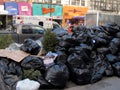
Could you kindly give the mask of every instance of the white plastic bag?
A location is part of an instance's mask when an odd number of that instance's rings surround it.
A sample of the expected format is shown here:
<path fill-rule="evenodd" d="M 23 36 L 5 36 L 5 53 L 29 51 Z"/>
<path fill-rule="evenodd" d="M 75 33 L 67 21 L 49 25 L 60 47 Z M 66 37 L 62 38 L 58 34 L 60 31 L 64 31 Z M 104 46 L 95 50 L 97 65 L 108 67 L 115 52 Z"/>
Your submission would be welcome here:
<path fill-rule="evenodd" d="M 58 55 L 59 54 L 53 53 L 51 51 L 49 52 L 48 52 L 44 58 L 44 61 L 43 61 L 46 68 L 47 68 L 55 63 L 54 62 L 54 61 Z"/>
<path fill-rule="evenodd" d="M 16 90 L 38 90 L 40 86 L 41 85 L 37 82 L 29 79 L 23 79 L 25 80 L 18 81 L 16 86 Z"/>

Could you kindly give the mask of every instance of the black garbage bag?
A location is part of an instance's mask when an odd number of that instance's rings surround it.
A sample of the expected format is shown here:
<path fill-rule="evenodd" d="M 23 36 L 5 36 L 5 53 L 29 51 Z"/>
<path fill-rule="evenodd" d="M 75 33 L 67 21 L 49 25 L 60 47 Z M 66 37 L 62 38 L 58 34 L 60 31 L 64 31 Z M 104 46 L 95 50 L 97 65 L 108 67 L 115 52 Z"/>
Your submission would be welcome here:
<path fill-rule="evenodd" d="M 109 48 L 105 47 L 100 47 L 102 48 L 97 48 L 97 51 L 98 53 L 106 55 L 107 54 L 110 52 Z"/>
<path fill-rule="evenodd" d="M 109 44 L 109 43 L 110 42 L 105 39 L 97 36 L 91 39 L 91 45 L 95 48 L 102 47 L 100 46 L 105 46 Z"/>
<path fill-rule="evenodd" d="M 110 41 L 112 38 L 112 36 L 110 36 L 103 32 L 101 32 L 97 34 L 97 36 Z"/>
<path fill-rule="evenodd" d="M 113 22 L 109 22 L 108 24 L 108 22 L 103 25 L 105 26 L 117 26 L 117 24 Z"/>
<path fill-rule="evenodd" d="M 96 50 L 94 51 L 93 49 L 90 54 L 90 58 L 93 60 L 96 58 L 97 54 Z"/>
<path fill-rule="evenodd" d="M 0 70 L 0 90 L 11 90 L 11 87 L 7 86 L 4 82 L 4 77 L 2 76 L 4 76 L 2 72 Z"/>
<path fill-rule="evenodd" d="M 92 74 L 91 83 L 94 83 L 102 79 L 104 73 L 106 69 L 106 63 L 104 59 L 104 56 L 100 55 L 98 55 L 95 60 L 94 63 Z"/>
<path fill-rule="evenodd" d="M 120 62 L 115 62 L 117 63 L 112 64 L 113 69 L 116 76 L 120 77 Z"/>
<path fill-rule="evenodd" d="M 120 30 L 118 33 L 117 32 L 115 36 L 118 38 L 120 38 Z"/>
<path fill-rule="evenodd" d="M 58 44 L 60 47 L 64 47 L 67 51 L 71 46 L 71 43 L 61 40 L 61 42 L 60 40 Z"/>
<path fill-rule="evenodd" d="M 68 35 L 68 34 L 67 30 L 66 30 L 62 28 L 56 28 L 58 29 L 54 29 L 52 32 L 56 34 L 58 40 L 60 40 L 64 38 L 64 36 Z"/>
<path fill-rule="evenodd" d="M 63 28 L 59 28 L 55 29 L 51 32 L 53 32 L 57 35 L 55 36 L 58 36 L 68 35 L 68 32 Z"/>
<path fill-rule="evenodd" d="M 69 78 L 69 72 L 67 66 L 64 64 L 56 64 L 52 66 L 47 69 L 45 76 L 45 78 L 47 81 L 48 82 L 54 86 L 60 88 L 64 88 Z"/>
<path fill-rule="evenodd" d="M 4 79 L 5 84 L 12 88 L 12 90 L 15 90 L 16 86 L 16 83 L 20 80 L 22 79 L 18 79 L 20 78 L 16 75 L 6 75 L 5 74 Z"/>
<path fill-rule="evenodd" d="M 30 55 L 26 57 L 19 63 L 21 63 L 21 67 L 25 69 L 35 69 L 40 70 L 44 69 L 44 65 L 43 60 L 42 58 Z"/>
<path fill-rule="evenodd" d="M 82 43 L 81 42 L 80 46 L 82 49 L 87 50 L 92 50 L 92 47 L 86 44 Z"/>
<path fill-rule="evenodd" d="M 112 35 L 117 34 L 115 33 L 119 32 L 119 26 L 116 24 L 110 23 L 112 24 L 107 24 L 103 25 L 103 28 Z"/>
<path fill-rule="evenodd" d="M 80 56 L 87 65 L 90 61 L 91 63 L 91 59 L 90 55 L 92 48 L 93 47 L 89 46 L 86 44 L 81 43 L 80 46 L 76 46 L 75 48 L 71 48 L 70 47 L 69 52 L 73 53 L 77 53 L 79 55 L 78 58 Z"/>
<path fill-rule="evenodd" d="M 0 58 L 0 68 L 1 66 L 0 71 L 1 77 L 4 77 L 2 79 L 5 85 L 5 89 L 6 88 L 5 90 L 16 90 L 15 89 L 16 82 L 22 79 L 22 70 L 19 64 L 18 63 L 13 61 L 13 60 L 5 58 Z M 3 88 L 3 85 L 2 87 L 3 84 L 1 84 L 1 88 Z M 0 89 L 3 90 L 4 90 L 4 89 Z"/>
<path fill-rule="evenodd" d="M 87 27 L 84 25 L 80 26 L 82 25 L 78 26 L 78 30 L 82 32 L 87 30 Z"/>
<path fill-rule="evenodd" d="M 85 32 L 79 34 L 74 38 L 80 43 L 86 43 L 86 44 L 90 43 L 90 39 L 89 35 Z"/>
<path fill-rule="evenodd" d="M 101 26 L 95 26 L 98 28 L 95 28 L 95 33 L 98 35 L 101 31 L 102 32 L 108 35 L 110 34 L 105 30 L 106 29 L 102 27 L 104 26 L 99 25 Z M 96 33 L 96 32 L 97 32 L 98 33 Z"/>
<path fill-rule="evenodd" d="M 110 63 L 106 61 L 106 67 L 105 74 L 108 78 L 109 77 L 114 75 L 114 73 L 113 69 Z"/>
<path fill-rule="evenodd" d="M 90 62 L 91 62 L 90 54 L 92 50 L 92 47 L 86 44 L 82 43 L 81 42 L 80 47 L 82 49 L 79 49 L 80 53 L 79 54 L 86 64 Z"/>
<path fill-rule="evenodd" d="M 116 56 L 112 54 L 107 54 L 106 57 L 108 62 L 112 64 L 118 61 L 118 60 L 117 56 Z"/>
<path fill-rule="evenodd" d="M 112 46 L 113 45 L 114 45 L 118 47 L 120 47 L 120 38 L 113 38 L 110 43 L 111 48 Z"/>
<path fill-rule="evenodd" d="M 82 43 L 78 46 L 76 46 L 69 49 L 69 52 L 72 53 L 81 53 L 83 51 L 91 51 L 92 49 L 92 47 L 87 45 L 87 44 Z"/>
<path fill-rule="evenodd" d="M 45 65 L 44 67 L 43 59 L 39 58 L 41 57 L 32 56 L 28 56 L 24 58 L 21 62 L 21 66 L 23 70 L 23 78 L 26 79 L 24 78 L 29 78 L 33 80 L 37 80 L 39 77 L 40 76 L 43 74 L 44 74 L 45 70 Z"/>
<path fill-rule="evenodd" d="M 65 52 L 61 51 L 57 51 L 56 54 L 58 55 L 56 59 L 53 61 L 56 63 L 61 63 L 65 64 L 67 61 L 67 57 L 68 57 Z"/>
<path fill-rule="evenodd" d="M 72 68 L 70 67 L 78 68 L 82 68 L 86 67 L 86 65 L 82 58 L 81 58 L 79 54 L 73 53 L 72 54 L 68 56 L 67 61 L 69 67 Z"/>
<path fill-rule="evenodd" d="M 57 45 L 58 46 L 55 46 L 54 50 L 55 52 L 60 51 L 65 51 L 67 50 L 63 47 L 61 47 Z"/>
<path fill-rule="evenodd" d="M 0 70 L 2 74 L 3 75 L 7 73 L 9 68 L 8 69 L 9 60 L 5 58 L 0 58 Z"/>
<path fill-rule="evenodd" d="M 89 84 L 91 79 L 91 75 L 89 70 L 86 68 L 77 68 L 71 67 L 70 70 L 70 74 L 71 78 L 70 78 L 75 84 L 80 85 Z"/>
<path fill-rule="evenodd" d="M 73 33 L 74 34 L 79 34 L 80 31 L 78 26 L 71 26 L 71 30 Z"/>
<path fill-rule="evenodd" d="M 109 47 L 112 54 L 116 54 L 117 53 L 120 51 L 120 38 L 113 38 L 110 43 Z"/>
<path fill-rule="evenodd" d="M 32 55 L 37 55 L 39 52 L 41 48 L 38 43 L 31 39 L 25 39 L 23 45 L 19 48 L 22 50 L 26 52 L 31 54 Z"/>
<path fill-rule="evenodd" d="M 63 39 L 67 42 L 71 44 L 70 45 L 71 47 L 78 46 L 80 44 L 78 40 L 75 38 L 74 39 L 71 35 L 71 37 L 67 37 Z M 68 35 L 67 34 L 67 36 L 68 36 Z"/>
<path fill-rule="evenodd" d="M 95 37 L 96 36 L 93 30 L 94 29 L 88 28 L 86 34 L 87 32 L 88 37 L 91 38 Z"/>
<path fill-rule="evenodd" d="M 48 80 L 43 79 L 45 78 L 41 76 L 42 77 L 39 77 L 37 81 L 40 83 L 40 90 L 47 89 L 51 89 L 56 88 L 51 84 L 46 81 Z"/>
<path fill-rule="evenodd" d="M 23 75 L 22 70 L 22 69 L 20 65 L 19 64 L 19 63 L 14 62 L 10 62 L 8 65 L 7 63 L 8 67 L 8 71 L 7 72 L 8 74 L 17 75 L 17 76 L 21 81 L 22 77 L 22 73 Z"/>

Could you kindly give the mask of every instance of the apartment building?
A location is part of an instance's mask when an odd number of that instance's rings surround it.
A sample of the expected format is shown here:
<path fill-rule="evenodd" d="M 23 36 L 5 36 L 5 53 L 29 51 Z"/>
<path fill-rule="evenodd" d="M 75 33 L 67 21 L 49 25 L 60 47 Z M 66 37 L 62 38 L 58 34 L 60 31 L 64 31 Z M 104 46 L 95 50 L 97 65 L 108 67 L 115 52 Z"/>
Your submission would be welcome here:
<path fill-rule="evenodd" d="M 89 10 L 97 10 L 107 12 L 112 12 L 119 13 L 120 11 L 120 0 L 89 0 L 91 1 L 87 2 L 89 4 L 87 4 L 89 8 Z"/>
<path fill-rule="evenodd" d="M 85 1 L 87 2 L 88 0 L 18 0 L 21 1 L 33 2 L 40 3 L 50 3 L 48 4 L 52 3 L 50 4 L 56 4 L 69 5 L 81 6 L 85 6 Z"/>

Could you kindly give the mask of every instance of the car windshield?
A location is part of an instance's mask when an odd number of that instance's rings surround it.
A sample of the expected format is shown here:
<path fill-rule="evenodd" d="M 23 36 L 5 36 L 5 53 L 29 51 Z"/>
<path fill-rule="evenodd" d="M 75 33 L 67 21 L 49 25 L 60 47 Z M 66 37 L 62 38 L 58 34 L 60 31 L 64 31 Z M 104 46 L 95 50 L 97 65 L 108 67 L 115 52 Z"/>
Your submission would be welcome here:
<path fill-rule="evenodd" d="M 34 25 L 23 25 L 22 28 L 22 33 L 25 34 L 44 34 L 45 31 L 44 28 L 40 27 L 42 26 Z"/>
<path fill-rule="evenodd" d="M 60 28 L 60 26 L 56 24 L 53 24 L 53 29 Z"/>

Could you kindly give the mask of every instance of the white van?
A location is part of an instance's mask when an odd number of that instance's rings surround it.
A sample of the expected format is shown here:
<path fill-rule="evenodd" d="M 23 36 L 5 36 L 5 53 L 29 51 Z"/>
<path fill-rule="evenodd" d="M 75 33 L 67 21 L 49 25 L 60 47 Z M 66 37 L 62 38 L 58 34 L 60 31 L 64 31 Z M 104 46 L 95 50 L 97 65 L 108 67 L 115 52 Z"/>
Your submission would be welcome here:
<path fill-rule="evenodd" d="M 53 21 L 51 17 L 45 16 L 27 16 L 19 15 L 15 15 L 17 16 L 13 16 L 13 24 L 27 24 L 40 25 L 44 27 L 42 28 L 48 29 L 52 29 L 50 28 L 54 29 L 60 27 L 60 26 L 57 22 Z"/>

